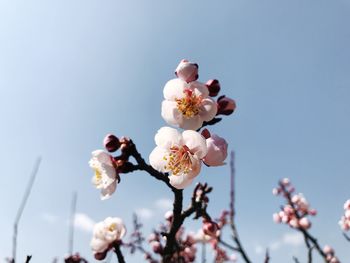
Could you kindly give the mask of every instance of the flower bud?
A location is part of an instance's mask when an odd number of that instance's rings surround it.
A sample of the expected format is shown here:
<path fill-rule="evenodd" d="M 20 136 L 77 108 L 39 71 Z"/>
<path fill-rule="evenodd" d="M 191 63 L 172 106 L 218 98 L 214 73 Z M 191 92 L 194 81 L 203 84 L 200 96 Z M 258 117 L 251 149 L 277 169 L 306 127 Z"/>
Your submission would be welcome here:
<path fill-rule="evenodd" d="M 334 250 L 331 246 L 327 245 L 325 245 L 323 249 L 323 252 L 326 254 L 334 254 Z"/>
<path fill-rule="evenodd" d="M 203 229 L 203 233 L 207 235 L 212 237 L 216 237 L 217 232 L 219 229 L 219 228 L 218 224 L 212 221 L 204 221 L 202 228 Z"/>
<path fill-rule="evenodd" d="M 111 134 L 107 134 L 104 139 L 103 142 L 104 147 L 106 148 L 108 152 L 114 152 L 120 148 L 120 144 L 121 145 L 119 140 L 115 135 Z"/>
<path fill-rule="evenodd" d="M 218 107 L 217 115 L 221 114 L 222 115 L 229 115 L 233 113 L 236 107 L 236 104 L 234 100 L 225 96 L 220 96 L 217 101 Z"/>
<path fill-rule="evenodd" d="M 95 259 L 98 260 L 104 260 L 105 259 L 107 254 L 107 249 L 106 251 L 97 253 L 94 254 Z"/>
<path fill-rule="evenodd" d="M 281 223 L 282 219 L 278 213 L 274 213 L 273 216 L 273 221 L 276 223 Z"/>
<path fill-rule="evenodd" d="M 301 218 L 299 221 L 299 226 L 304 229 L 309 229 L 311 227 L 311 223 L 308 218 L 304 217 L 305 218 Z"/>
<path fill-rule="evenodd" d="M 206 139 L 207 149 L 207 155 L 203 158 L 204 163 L 210 166 L 219 166 L 224 165 L 224 162 L 227 157 L 227 149 L 228 145 L 225 139 L 222 138 L 214 134 L 212 134 L 210 138 Z"/>
<path fill-rule="evenodd" d="M 160 254 L 162 251 L 162 247 L 160 242 L 155 241 L 150 245 L 152 245 L 152 249 L 154 253 Z"/>
<path fill-rule="evenodd" d="M 207 88 L 208 87 L 209 92 L 209 96 L 213 97 L 217 96 L 220 90 L 220 84 L 218 80 L 214 79 L 210 80 L 209 79 L 206 83 Z"/>
<path fill-rule="evenodd" d="M 183 80 L 188 83 L 194 81 L 198 79 L 198 64 L 189 62 L 188 60 L 183 59 L 179 64 L 176 69 L 175 74 L 177 77 Z"/>

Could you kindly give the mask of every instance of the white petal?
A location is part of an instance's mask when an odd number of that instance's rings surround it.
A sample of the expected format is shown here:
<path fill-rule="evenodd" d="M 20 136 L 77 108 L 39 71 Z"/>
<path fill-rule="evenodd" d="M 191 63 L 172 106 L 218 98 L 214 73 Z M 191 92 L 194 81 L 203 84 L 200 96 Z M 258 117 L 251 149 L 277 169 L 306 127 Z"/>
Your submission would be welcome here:
<path fill-rule="evenodd" d="M 167 150 L 162 147 L 157 146 L 151 153 L 149 157 L 149 161 L 152 167 L 156 170 L 160 172 L 165 172 L 169 171 L 164 167 L 167 165 L 167 161 L 163 158 L 166 157 L 168 157 L 169 153 Z"/>
<path fill-rule="evenodd" d="M 91 241 L 90 245 L 93 251 L 99 253 L 103 252 L 107 249 L 109 245 L 106 241 L 101 239 L 93 238 Z"/>
<path fill-rule="evenodd" d="M 202 126 L 203 122 L 203 121 L 200 115 L 197 115 L 190 118 L 186 118 L 184 117 L 182 118 L 182 122 L 179 122 L 179 127 L 186 130 L 196 130 L 200 128 Z"/>
<path fill-rule="evenodd" d="M 192 183 L 193 179 L 188 178 L 186 175 L 171 175 L 170 177 L 169 175 L 170 184 L 174 187 L 178 189 L 183 189 Z"/>
<path fill-rule="evenodd" d="M 192 162 L 192 169 L 187 175 L 188 178 L 192 179 L 196 177 L 200 172 L 201 171 L 201 167 L 202 161 L 196 156 L 192 156 L 191 160 Z"/>
<path fill-rule="evenodd" d="M 162 128 L 158 130 L 156 135 L 155 136 L 155 141 L 156 145 L 162 147 L 166 149 L 168 149 L 174 145 L 182 145 L 182 137 L 181 133 L 176 130 L 176 129 L 168 127 L 162 127 Z"/>
<path fill-rule="evenodd" d="M 203 83 L 196 81 L 194 81 L 189 84 L 189 88 L 194 91 L 197 96 L 201 96 L 203 98 L 207 98 L 209 94 L 209 91 L 207 86 Z"/>
<path fill-rule="evenodd" d="M 202 100 L 202 104 L 201 108 L 200 113 L 199 113 L 203 121 L 209 121 L 213 119 L 216 116 L 218 108 L 216 102 L 210 98 L 209 98 Z"/>
<path fill-rule="evenodd" d="M 105 200 L 110 198 L 111 196 L 115 191 L 117 187 L 117 182 L 115 181 L 107 187 L 102 189 L 101 190 L 101 200 Z"/>
<path fill-rule="evenodd" d="M 98 161 L 102 163 L 106 163 L 107 164 L 112 165 L 111 157 L 112 156 L 107 153 L 106 153 L 102 150 L 96 150 L 92 152 L 92 154 L 93 158 L 94 158 Z"/>
<path fill-rule="evenodd" d="M 166 122 L 171 125 L 176 126 L 178 127 L 180 123 L 182 123 L 183 116 L 182 115 L 177 108 L 177 103 L 174 101 L 165 100 L 162 102 L 161 115 Z"/>
<path fill-rule="evenodd" d="M 200 159 L 202 159 L 207 154 L 207 150 L 206 141 L 204 137 L 199 133 L 195 131 L 189 130 L 187 130 L 182 133 L 183 141 L 184 145 L 186 145 L 194 155 L 195 155 Z"/>
<path fill-rule="evenodd" d="M 174 100 L 177 98 L 182 98 L 184 95 L 184 90 L 187 86 L 187 83 L 184 81 L 178 78 L 170 80 L 166 83 L 166 84 L 163 91 L 164 97 L 167 100 Z"/>

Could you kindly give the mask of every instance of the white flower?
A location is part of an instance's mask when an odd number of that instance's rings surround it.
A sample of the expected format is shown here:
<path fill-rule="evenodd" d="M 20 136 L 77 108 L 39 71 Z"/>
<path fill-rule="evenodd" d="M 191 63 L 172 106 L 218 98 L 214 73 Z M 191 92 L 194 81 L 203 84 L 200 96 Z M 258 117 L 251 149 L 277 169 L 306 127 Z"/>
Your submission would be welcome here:
<path fill-rule="evenodd" d="M 101 253 L 106 251 L 113 242 L 120 240 L 125 236 L 126 230 L 125 226 L 121 218 L 116 218 L 108 217 L 103 221 L 95 224 L 93 232 L 93 237 L 91 241 L 90 245 L 94 253 Z"/>
<path fill-rule="evenodd" d="M 199 229 L 195 236 L 194 237 L 195 241 L 201 243 L 208 243 L 214 238 L 210 236 L 205 234 L 203 231 L 203 229 Z"/>
<path fill-rule="evenodd" d="M 228 144 L 227 144 L 226 140 L 214 134 L 212 134 L 206 141 L 208 152 L 204 159 L 203 160 L 207 165 L 212 166 L 219 166 L 224 165 L 224 162 L 227 157 L 227 148 Z"/>
<path fill-rule="evenodd" d="M 166 84 L 163 91 L 165 100 L 162 103 L 162 110 L 161 114 L 165 121 L 170 124 L 187 130 L 196 130 L 202 126 L 204 121 L 210 121 L 217 115 L 217 104 L 212 98 L 208 97 L 209 93 L 207 86 L 205 84 L 195 81 L 188 83 L 181 79 L 180 78 L 169 80 Z"/>
<path fill-rule="evenodd" d="M 112 156 L 106 153 L 102 150 L 97 150 L 92 153 L 92 157 L 89 163 L 90 167 L 95 171 L 95 176 L 91 179 L 96 188 L 101 190 L 101 199 L 104 200 L 110 198 L 115 191 L 117 186 L 117 173 L 112 161 Z"/>
<path fill-rule="evenodd" d="M 149 157 L 150 163 L 153 168 L 161 172 L 165 172 L 170 173 L 169 179 L 171 185 L 178 189 L 182 189 L 189 185 L 199 173 L 201 168 L 201 159 L 207 154 L 207 150 L 205 138 L 197 132 L 190 130 L 186 130 L 181 134 L 176 129 L 168 127 L 162 127 L 155 136 L 155 142 L 157 146 L 155 148 L 151 153 Z"/>

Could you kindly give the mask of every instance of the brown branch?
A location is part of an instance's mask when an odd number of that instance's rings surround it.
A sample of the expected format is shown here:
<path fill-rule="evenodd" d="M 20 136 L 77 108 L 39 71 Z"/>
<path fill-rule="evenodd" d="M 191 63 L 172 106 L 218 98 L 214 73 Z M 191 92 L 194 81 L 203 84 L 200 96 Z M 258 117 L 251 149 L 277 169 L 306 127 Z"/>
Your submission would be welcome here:
<path fill-rule="evenodd" d="M 25 263 L 29 263 L 32 257 L 33 256 L 29 255 L 26 257 L 26 259 Z"/>
<path fill-rule="evenodd" d="M 239 249 L 231 245 L 224 241 L 220 238 L 218 238 L 218 242 L 222 245 L 229 249 L 234 251 L 239 252 Z"/>
<path fill-rule="evenodd" d="M 125 263 L 125 260 L 123 255 L 120 249 L 120 245 L 119 243 L 115 243 L 113 247 L 114 247 L 114 251 L 118 259 L 118 262 L 121 263 Z"/>
<path fill-rule="evenodd" d="M 238 250 L 237 251 L 239 252 L 246 263 L 251 263 L 251 262 L 241 243 L 235 223 L 234 219 L 235 213 L 234 207 L 235 199 L 234 201 L 235 193 L 235 187 L 234 183 L 235 179 L 235 175 L 234 156 L 234 152 L 231 152 L 230 169 L 231 171 L 230 176 L 231 180 L 230 199 L 230 224 L 232 232 L 232 238 L 236 245 Z"/>

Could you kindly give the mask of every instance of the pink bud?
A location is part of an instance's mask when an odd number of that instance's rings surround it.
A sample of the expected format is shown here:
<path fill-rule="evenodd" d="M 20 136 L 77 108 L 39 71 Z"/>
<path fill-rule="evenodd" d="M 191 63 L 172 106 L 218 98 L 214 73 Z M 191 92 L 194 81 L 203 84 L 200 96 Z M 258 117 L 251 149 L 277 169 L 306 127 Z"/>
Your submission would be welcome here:
<path fill-rule="evenodd" d="M 211 135 L 208 129 L 204 128 L 206 129 L 202 130 L 201 135 L 206 139 L 207 139 L 211 137 Z"/>
<path fill-rule="evenodd" d="M 346 219 L 350 219 L 350 210 L 346 210 L 345 213 L 345 217 Z"/>
<path fill-rule="evenodd" d="M 203 158 L 204 163 L 210 166 L 219 166 L 224 165 L 224 162 L 227 157 L 227 149 L 228 145 L 225 139 L 222 138 L 214 134 L 212 134 L 210 138 L 206 139 L 207 149 L 207 155 Z"/>
<path fill-rule="evenodd" d="M 298 228 L 299 226 L 298 220 L 295 218 L 294 218 L 289 221 L 289 225 L 294 228 Z"/>
<path fill-rule="evenodd" d="M 203 224 L 202 228 L 204 233 L 205 234 L 212 237 L 216 237 L 217 232 L 219 229 L 218 224 L 214 222 L 210 221 L 205 221 Z"/>
<path fill-rule="evenodd" d="M 323 252 L 326 254 L 334 254 L 334 251 L 332 247 L 328 245 L 325 245 L 323 249 Z"/>
<path fill-rule="evenodd" d="M 218 107 L 217 115 L 221 114 L 222 115 L 229 115 L 233 113 L 236 107 L 236 104 L 234 100 L 229 98 L 225 96 L 220 96 L 217 101 Z"/>
<path fill-rule="evenodd" d="M 198 79 L 198 64 L 189 62 L 188 60 L 181 60 L 181 61 L 177 67 L 175 73 L 176 76 L 181 79 L 188 83 L 194 81 Z"/>
<path fill-rule="evenodd" d="M 173 211 L 167 211 L 164 216 L 167 221 L 172 221 L 173 217 Z"/>
<path fill-rule="evenodd" d="M 96 260 L 104 260 L 106 258 L 107 252 L 108 250 L 105 251 L 100 253 L 95 253 L 94 256 Z"/>
<path fill-rule="evenodd" d="M 290 184 L 290 180 L 287 178 L 285 178 L 281 180 L 281 183 L 285 186 L 289 186 Z"/>
<path fill-rule="evenodd" d="M 280 216 L 278 216 L 280 215 L 276 213 L 274 214 L 273 215 L 273 221 L 276 223 L 281 223 L 281 219 L 282 220 Z"/>
<path fill-rule="evenodd" d="M 104 147 L 106 148 L 108 152 L 114 152 L 120 148 L 120 144 L 121 145 L 119 140 L 115 135 L 111 134 L 107 134 L 104 139 L 103 142 Z"/>
<path fill-rule="evenodd" d="M 305 218 L 301 218 L 299 221 L 299 224 L 301 228 L 305 229 L 309 229 L 311 227 L 311 223 L 308 218 L 304 217 Z"/>
<path fill-rule="evenodd" d="M 350 199 L 348 200 L 344 203 L 344 210 L 346 210 L 350 209 Z"/>
<path fill-rule="evenodd" d="M 160 242 L 155 241 L 151 243 L 153 252 L 158 253 L 156 254 L 160 254 L 162 251 L 162 244 L 161 246 Z"/>
<path fill-rule="evenodd" d="M 310 209 L 309 212 L 310 215 L 315 216 L 317 215 L 317 210 L 315 209 Z"/>
<path fill-rule="evenodd" d="M 210 80 L 209 79 L 206 83 L 207 88 L 208 87 L 209 92 L 209 96 L 213 97 L 217 96 L 221 88 L 220 89 L 220 84 L 218 80 L 214 79 Z"/>
<path fill-rule="evenodd" d="M 279 195 L 279 194 L 281 190 L 278 188 L 273 188 L 272 193 L 272 194 L 276 196 Z"/>

